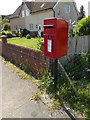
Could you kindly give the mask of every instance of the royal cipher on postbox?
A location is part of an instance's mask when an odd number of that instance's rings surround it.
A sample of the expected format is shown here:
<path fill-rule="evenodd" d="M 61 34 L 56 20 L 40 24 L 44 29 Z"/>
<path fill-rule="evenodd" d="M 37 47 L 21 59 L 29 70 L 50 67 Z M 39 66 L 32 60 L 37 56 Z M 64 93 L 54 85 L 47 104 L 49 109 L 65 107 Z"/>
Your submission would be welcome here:
<path fill-rule="evenodd" d="M 68 23 L 63 19 L 53 18 L 49 18 L 51 19 L 45 19 L 44 22 L 44 53 L 45 57 L 49 58 L 54 59 L 54 60 L 63 56 L 67 55 L 68 38 Z"/>

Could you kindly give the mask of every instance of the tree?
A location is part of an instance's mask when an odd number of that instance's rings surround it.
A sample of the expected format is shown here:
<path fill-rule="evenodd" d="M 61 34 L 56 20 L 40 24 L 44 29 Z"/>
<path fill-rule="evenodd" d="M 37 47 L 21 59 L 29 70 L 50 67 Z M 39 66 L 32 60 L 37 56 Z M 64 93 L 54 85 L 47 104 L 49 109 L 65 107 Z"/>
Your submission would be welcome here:
<path fill-rule="evenodd" d="M 2 25 L 6 23 L 9 23 L 10 22 L 9 19 L 5 18 L 2 20 Z"/>
<path fill-rule="evenodd" d="M 79 16 L 78 20 L 80 20 L 85 17 L 84 5 L 83 7 L 83 4 L 80 8 Z"/>
<path fill-rule="evenodd" d="M 10 23 L 4 23 L 2 27 L 2 29 L 6 31 L 6 30 L 10 30 Z"/>
<path fill-rule="evenodd" d="M 75 36 L 79 36 L 90 35 L 90 16 L 88 17 L 86 17 L 80 20 L 79 21 L 74 29 Z"/>

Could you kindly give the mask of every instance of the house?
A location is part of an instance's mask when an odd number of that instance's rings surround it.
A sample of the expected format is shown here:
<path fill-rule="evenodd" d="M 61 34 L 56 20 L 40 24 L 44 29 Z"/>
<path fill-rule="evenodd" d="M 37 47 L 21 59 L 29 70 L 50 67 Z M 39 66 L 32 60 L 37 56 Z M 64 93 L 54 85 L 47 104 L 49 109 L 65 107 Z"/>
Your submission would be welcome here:
<path fill-rule="evenodd" d="M 37 2 L 38 1 L 32 2 L 34 1 L 30 2 L 26 1 L 27 2 L 22 2 L 22 3 L 10 17 L 9 16 L 11 26 L 11 30 L 14 31 L 19 29 L 20 28 L 24 29 L 24 28 L 30 31 L 38 31 L 38 34 L 41 34 L 41 31 L 43 31 L 43 27 L 44 19 L 47 18 L 51 18 L 53 17 L 65 19 L 68 23 L 72 23 L 76 21 L 77 21 L 78 15 L 78 11 L 76 6 L 76 2 L 75 4 L 74 0 L 69 0 L 69 2 L 65 2 L 65 0 L 58 0 L 55 2 L 54 2 L 55 0 L 50 0 L 50 2 L 45 2 L 46 1 L 44 0 L 44 2 Z"/>

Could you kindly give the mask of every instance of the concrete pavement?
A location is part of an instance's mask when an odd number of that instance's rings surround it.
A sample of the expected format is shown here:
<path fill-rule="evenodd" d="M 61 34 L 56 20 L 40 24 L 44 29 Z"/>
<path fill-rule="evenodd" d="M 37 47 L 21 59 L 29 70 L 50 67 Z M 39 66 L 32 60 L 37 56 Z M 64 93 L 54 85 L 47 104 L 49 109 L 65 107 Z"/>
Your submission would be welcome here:
<path fill-rule="evenodd" d="M 13 72 L 11 68 L 6 66 L 2 61 L 0 61 L 2 64 L 2 117 L 5 118 L 67 118 L 65 119 L 70 118 L 66 112 L 62 109 L 53 111 L 53 112 L 49 110 L 48 106 L 43 103 L 42 101 L 39 101 L 37 102 L 33 100 L 31 102 L 30 99 L 33 95 L 34 93 L 38 91 L 38 89 L 36 85 L 31 83 L 30 81 L 21 79 L 19 77 L 15 72 Z"/>

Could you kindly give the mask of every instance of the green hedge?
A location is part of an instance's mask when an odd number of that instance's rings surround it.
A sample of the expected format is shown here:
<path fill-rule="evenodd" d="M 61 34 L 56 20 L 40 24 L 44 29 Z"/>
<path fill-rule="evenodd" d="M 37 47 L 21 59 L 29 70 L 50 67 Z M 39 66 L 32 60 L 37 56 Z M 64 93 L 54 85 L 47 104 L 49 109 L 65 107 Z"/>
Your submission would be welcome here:
<path fill-rule="evenodd" d="M 75 36 L 79 36 L 90 35 L 90 16 L 88 17 L 86 17 L 84 18 L 79 21 L 74 29 Z"/>

